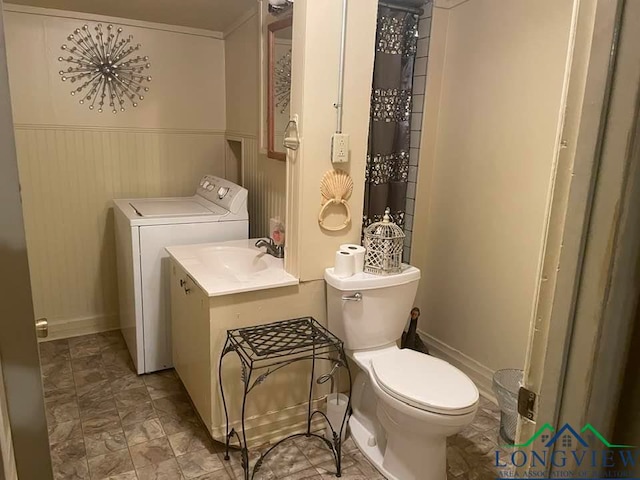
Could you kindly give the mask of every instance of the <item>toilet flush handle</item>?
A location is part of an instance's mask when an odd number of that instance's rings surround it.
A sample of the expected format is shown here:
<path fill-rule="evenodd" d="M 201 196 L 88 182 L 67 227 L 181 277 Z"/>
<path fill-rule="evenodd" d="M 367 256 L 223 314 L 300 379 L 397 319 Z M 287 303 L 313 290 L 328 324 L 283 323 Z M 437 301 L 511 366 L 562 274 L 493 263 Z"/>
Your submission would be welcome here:
<path fill-rule="evenodd" d="M 354 301 L 358 302 L 362 300 L 362 294 L 359 292 L 357 292 L 352 295 L 344 295 L 342 296 L 342 300 L 347 301 Z"/>

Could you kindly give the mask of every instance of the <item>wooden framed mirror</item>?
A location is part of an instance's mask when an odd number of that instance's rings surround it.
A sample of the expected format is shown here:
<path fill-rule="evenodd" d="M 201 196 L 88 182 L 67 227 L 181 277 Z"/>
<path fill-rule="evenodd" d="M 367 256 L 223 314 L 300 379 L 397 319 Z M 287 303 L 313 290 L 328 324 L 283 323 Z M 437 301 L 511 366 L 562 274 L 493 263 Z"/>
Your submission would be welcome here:
<path fill-rule="evenodd" d="M 268 157 L 284 161 L 286 157 L 286 150 L 283 144 L 285 131 L 290 118 L 291 64 L 292 30 L 292 16 L 268 24 L 268 37 L 267 108 L 267 143 Z"/>

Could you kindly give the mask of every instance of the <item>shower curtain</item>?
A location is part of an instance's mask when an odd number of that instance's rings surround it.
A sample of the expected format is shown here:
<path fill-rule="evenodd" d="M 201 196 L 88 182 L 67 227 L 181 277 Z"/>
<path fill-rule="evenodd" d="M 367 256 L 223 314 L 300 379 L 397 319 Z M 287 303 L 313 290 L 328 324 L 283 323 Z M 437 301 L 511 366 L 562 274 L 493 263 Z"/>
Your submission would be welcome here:
<path fill-rule="evenodd" d="M 376 48 L 371 101 L 370 125 L 365 185 L 365 197 L 363 227 L 382 219 L 386 207 L 390 208 L 393 220 L 403 227 L 409 165 L 410 127 L 414 62 L 418 36 L 418 22 L 419 18 L 416 14 L 381 6 L 378 13 L 378 22 L 376 36 Z"/>

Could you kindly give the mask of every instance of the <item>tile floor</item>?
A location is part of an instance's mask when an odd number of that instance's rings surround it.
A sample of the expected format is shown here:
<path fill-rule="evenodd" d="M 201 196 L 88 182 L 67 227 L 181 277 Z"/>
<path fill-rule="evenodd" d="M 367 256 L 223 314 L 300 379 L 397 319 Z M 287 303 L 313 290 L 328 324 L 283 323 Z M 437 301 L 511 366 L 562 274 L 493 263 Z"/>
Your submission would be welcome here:
<path fill-rule="evenodd" d="M 50 445 L 56 479 L 75 480 L 179 480 L 184 479 L 217 480 L 242 479 L 238 452 L 226 463 L 221 444 L 212 441 L 196 415 L 181 383 L 173 371 L 137 376 L 120 332 L 107 332 L 99 334 L 41 343 L 40 349 Z M 498 414 L 495 406 L 483 399 L 481 408 L 472 426 L 450 440 L 448 447 L 448 479 L 494 479 L 498 474 L 491 467 L 497 447 Z M 335 470 L 329 453 L 320 441 L 302 437 L 287 442 L 269 456 L 257 477 L 267 480 L 318 480 L 335 478 Z M 348 440 L 345 447 L 343 480 L 383 479 L 356 448 L 352 441 Z M 253 461 L 260 454 L 252 451 Z"/>

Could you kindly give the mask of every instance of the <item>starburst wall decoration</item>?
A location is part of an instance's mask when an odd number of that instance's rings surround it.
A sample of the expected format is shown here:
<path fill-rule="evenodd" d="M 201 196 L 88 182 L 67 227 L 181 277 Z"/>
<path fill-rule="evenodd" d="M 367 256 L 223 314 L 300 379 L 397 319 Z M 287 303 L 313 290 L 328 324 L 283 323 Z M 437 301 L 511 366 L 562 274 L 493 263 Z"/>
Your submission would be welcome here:
<path fill-rule="evenodd" d="M 274 79 L 275 87 L 274 89 L 276 105 L 280 110 L 280 113 L 284 114 L 289 106 L 291 86 L 291 58 L 292 50 L 290 49 L 277 60 L 274 71 Z"/>
<path fill-rule="evenodd" d="M 88 103 L 91 111 L 97 107 L 97 112 L 102 113 L 106 105 L 114 114 L 120 111 L 124 112 L 127 98 L 133 107 L 138 107 L 138 101 L 144 100 L 144 94 L 150 90 L 143 82 L 151 82 L 151 76 L 143 75 L 150 67 L 148 56 L 132 56 L 141 48 L 140 44 L 132 45 L 133 35 L 121 39 L 123 29 L 109 24 L 103 33 L 102 23 L 94 26 L 95 34 L 91 34 L 89 25 L 77 29 L 66 38 L 72 45 L 62 44 L 61 49 L 69 53 L 67 57 L 60 56 L 57 60 L 71 64 L 68 68 L 59 72 L 62 81 L 80 84 L 70 92 L 72 96 L 80 96 L 79 104 Z"/>

